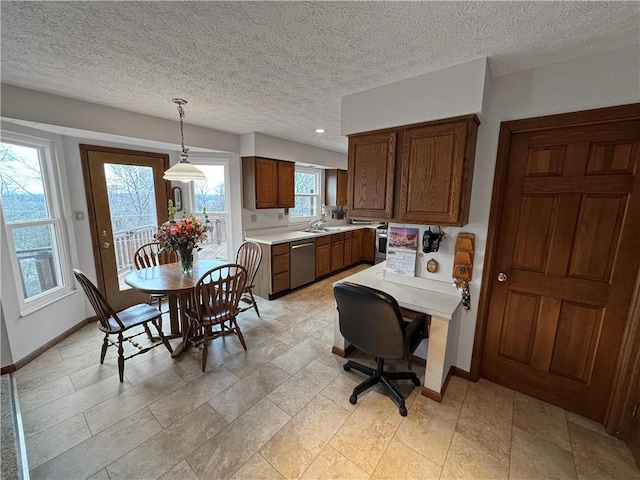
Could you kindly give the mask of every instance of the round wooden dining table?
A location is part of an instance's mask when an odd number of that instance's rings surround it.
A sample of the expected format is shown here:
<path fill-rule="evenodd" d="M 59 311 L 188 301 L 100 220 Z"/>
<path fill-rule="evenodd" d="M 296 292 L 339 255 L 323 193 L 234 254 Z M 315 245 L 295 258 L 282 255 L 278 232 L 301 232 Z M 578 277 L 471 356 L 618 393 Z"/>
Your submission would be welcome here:
<path fill-rule="evenodd" d="M 182 337 L 182 342 L 174 351 L 172 356 L 178 356 L 187 346 L 188 321 L 185 312 L 190 294 L 200 277 L 213 268 L 228 264 L 228 261 L 205 259 L 194 261 L 192 274 L 182 275 L 180 263 L 172 263 L 136 270 L 128 274 L 124 280 L 126 284 L 139 291 L 150 294 L 163 294 L 168 296 L 171 334 Z"/>

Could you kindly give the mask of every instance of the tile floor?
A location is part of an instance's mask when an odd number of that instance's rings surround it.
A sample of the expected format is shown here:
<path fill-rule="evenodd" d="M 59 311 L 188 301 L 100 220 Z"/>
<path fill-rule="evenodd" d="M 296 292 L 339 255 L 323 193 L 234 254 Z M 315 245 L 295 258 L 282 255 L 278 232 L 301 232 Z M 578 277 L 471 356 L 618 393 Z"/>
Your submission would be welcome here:
<path fill-rule="evenodd" d="M 472 383 L 453 377 L 441 404 L 420 396 L 408 381 L 402 388 L 407 398 L 408 417 L 401 417 L 391 400 L 378 390 L 369 390 L 354 407 L 347 401 L 352 389 L 362 378 L 356 373 L 342 371 L 342 359 L 331 354 L 334 311 L 331 286 L 336 276 L 274 301 L 260 301 L 261 319 L 253 311 L 243 313 L 239 320 L 249 348 L 245 354 L 235 336 L 213 341 L 205 374 L 201 372 L 199 351 L 193 349 L 174 361 L 162 347 L 128 361 L 125 366 L 125 383 L 119 383 L 113 348 L 103 366 L 99 365 L 100 335 L 94 324 L 84 328 L 16 372 L 32 479 L 279 479 L 283 478 L 390 479 L 427 479 L 468 478 L 496 479 L 593 478 L 640 479 L 640 474 L 625 444 L 607 435 L 601 425 L 488 381 Z M 356 354 L 361 360 L 373 363 L 372 359 Z"/>

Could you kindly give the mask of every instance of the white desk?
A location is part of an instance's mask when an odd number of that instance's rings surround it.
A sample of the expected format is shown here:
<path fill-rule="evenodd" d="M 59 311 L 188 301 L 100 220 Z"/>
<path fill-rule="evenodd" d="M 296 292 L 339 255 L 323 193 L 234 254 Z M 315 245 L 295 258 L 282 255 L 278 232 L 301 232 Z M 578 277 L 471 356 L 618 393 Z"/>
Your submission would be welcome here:
<path fill-rule="evenodd" d="M 336 283 L 351 282 L 383 291 L 393 296 L 401 307 L 418 312 L 427 314 L 431 316 L 431 323 L 428 342 L 425 375 L 422 394 L 439 401 L 442 397 L 443 389 L 455 360 L 457 353 L 457 347 L 462 308 L 461 299 L 453 287 L 443 283 L 420 279 L 412 279 L 413 285 L 395 283 L 384 279 L 385 261 L 368 269 L 343 279 Z M 346 352 L 350 345 L 340 334 L 338 315 L 336 311 L 334 330 L 334 352 Z M 422 288 L 423 287 L 435 286 L 438 291 Z M 445 292 L 452 289 L 454 293 L 450 294 Z"/>

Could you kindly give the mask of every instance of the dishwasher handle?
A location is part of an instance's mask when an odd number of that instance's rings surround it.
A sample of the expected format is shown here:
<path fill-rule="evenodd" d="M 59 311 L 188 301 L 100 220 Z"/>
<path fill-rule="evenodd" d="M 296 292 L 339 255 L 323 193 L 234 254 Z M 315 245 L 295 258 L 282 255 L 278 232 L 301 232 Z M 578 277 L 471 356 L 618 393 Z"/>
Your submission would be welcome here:
<path fill-rule="evenodd" d="M 315 245 L 314 241 L 309 243 L 300 244 L 296 245 L 292 245 L 291 248 L 292 250 L 301 248 L 306 247 L 313 246 Z"/>

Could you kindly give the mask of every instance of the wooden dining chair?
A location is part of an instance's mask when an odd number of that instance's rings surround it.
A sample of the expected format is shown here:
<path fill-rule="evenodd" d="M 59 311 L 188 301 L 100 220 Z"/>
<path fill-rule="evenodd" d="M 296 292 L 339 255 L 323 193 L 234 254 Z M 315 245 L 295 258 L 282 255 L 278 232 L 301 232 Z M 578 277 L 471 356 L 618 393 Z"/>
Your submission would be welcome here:
<path fill-rule="evenodd" d="M 178 257 L 176 252 L 171 250 L 160 252 L 163 244 L 159 242 L 150 242 L 139 247 L 135 252 L 133 258 L 136 270 L 152 267 L 165 264 L 178 262 Z M 168 296 L 164 294 L 150 294 L 149 304 L 152 305 L 157 302 L 158 308 L 162 313 L 162 305 L 163 300 Z"/>
<path fill-rule="evenodd" d="M 246 241 L 238 249 L 236 257 L 236 263 L 244 266 L 247 271 L 247 281 L 242 295 L 241 300 L 250 304 L 240 309 L 241 312 L 254 308 L 259 318 L 260 316 L 257 304 L 253 295 L 252 290 L 255 286 L 255 278 L 262 259 L 262 249 L 256 242 Z"/>
<path fill-rule="evenodd" d="M 93 283 L 79 269 L 73 269 L 73 274 L 83 289 L 91 304 L 98 318 L 98 328 L 105 333 L 101 353 L 100 364 L 103 364 L 108 347 L 112 345 L 118 347 L 118 367 L 120 382 L 124 380 L 124 364 L 125 360 L 146 352 L 162 344 L 173 354 L 172 348 L 162 331 L 161 312 L 146 303 L 138 304 L 117 312 L 110 306 L 105 298 Z M 124 357 L 124 344 L 125 340 L 138 349 L 137 353 Z M 151 338 L 148 323 L 152 323 L 157 330 L 160 341 L 154 343 Z M 133 339 L 146 333 L 149 338 L 149 343 L 145 346 Z M 133 328 L 143 325 L 144 331 L 138 331 Z M 111 339 L 111 335 L 117 335 L 117 342 Z"/>
<path fill-rule="evenodd" d="M 189 321 L 187 337 L 189 342 L 195 345 L 202 350 L 202 371 L 204 372 L 206 368 L 208 343 L 218 337 L 233 334 L 237 336 L 245 351 L 247 350 L 246 344 L 240 328 L 237 323 L 236 317 L 240 311 L 238 305 L 247 280 L 247 270 L 240 264 L 226 264 L 211 269 L 204 274 L 197 282 L 192 293 L 190 304 L 185 313 Z"/>

